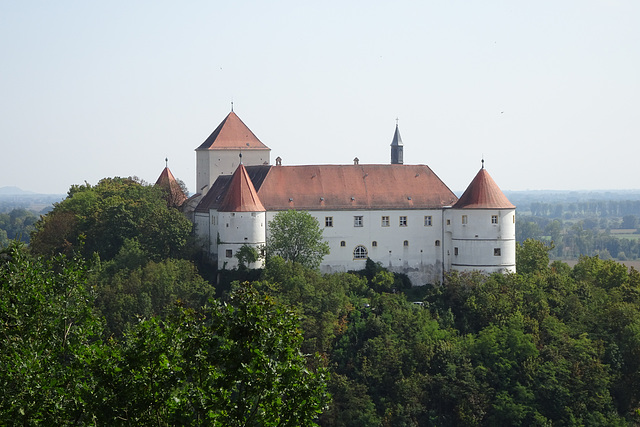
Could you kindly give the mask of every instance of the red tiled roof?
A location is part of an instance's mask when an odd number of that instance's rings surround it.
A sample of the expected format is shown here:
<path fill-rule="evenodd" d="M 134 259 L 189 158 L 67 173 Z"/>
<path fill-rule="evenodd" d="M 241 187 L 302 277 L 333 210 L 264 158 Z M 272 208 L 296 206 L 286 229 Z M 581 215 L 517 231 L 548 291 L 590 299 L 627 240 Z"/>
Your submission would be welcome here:
<path fill-rule="evenodd" d="M 162 187 L 167 193 L 167 201 L 170 206 L 177 207 L 181 206 L 187 198 L 171 172 L 168 167 L 165 167 L 155 184 L 156 185 Z"/>
<path fill-rule="evenodd" d="M 225 149 L 238 149 L 247 150 L 264 149 L 268 150 L 269 148 L 261 142 L 234 112 L 230 112 L 227 116 L 212 133 L 196 150 Z"/>
<path fill-rule="evenodd" d="M 507 198 L 489 174 L 486 169 L 482 168 L 475 177 L 453 208 L 482 209 L 514 209 L 515 207 Z"/>
<path fill-rule="evenodd" d="M 243 164 L 240 164 L 234 173 L 229 184 L 226 194 L 218 210 L 224 212 L 263 212 L 265 209 L 258 196 L 251 180 Z"/>
<path fill-rule="evenodd" d="M 377 209 L 418 209 L 439 208 L 453 205 L 457 199 L 454 193 L 425 165 L 319 165 L 297 166 L 250 166 L 246 168 L 255 186 L 259 198 L 266 210 L 284 210 L 288 209 L 311 210 L 354 210 Z M 214 184 L 199 206 L 197 211 L 206 211 L 217 207 L 220 200 L 230 186 L 223 184 L 224 177 L 220 177 Z"/>

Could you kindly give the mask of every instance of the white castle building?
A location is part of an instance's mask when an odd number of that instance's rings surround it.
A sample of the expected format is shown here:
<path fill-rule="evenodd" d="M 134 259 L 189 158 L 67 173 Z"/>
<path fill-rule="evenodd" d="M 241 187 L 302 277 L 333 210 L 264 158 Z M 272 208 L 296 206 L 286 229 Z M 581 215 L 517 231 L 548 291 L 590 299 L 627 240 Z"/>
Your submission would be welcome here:
<path fill-rule="evenodd" d="M 196 151 L 197 174 L 198 204 L 192 208 L 196 234 L 211 258 L 222 269 L 233 269 L 239 265 L 235 253 L 244 245 L 260 247 L 269 240 L 269 223 L 278 212 L 290 209 L 307 211 L 318 220 L 331 250 L 320 265 L 323 273 L 363 269 L 368 257 L 392 271 L 407 274 L 415 286 L 442 280 L 443 272 L 481 270 L 487 272 L 515 272 L 515 209 L 483 166 L 459 199 L 427 165 L 403 165 L 403 146 L 397 125 L 391 146 L 391 164 L 360 164 L 357 158 L 349 165 L 313 165 L 283 166 L 279 157 L 274 165 L 270 165 L 270 151 L 232 111 Z M 263 265 L 259 262 L 250 267 L 259 268 Z"/>

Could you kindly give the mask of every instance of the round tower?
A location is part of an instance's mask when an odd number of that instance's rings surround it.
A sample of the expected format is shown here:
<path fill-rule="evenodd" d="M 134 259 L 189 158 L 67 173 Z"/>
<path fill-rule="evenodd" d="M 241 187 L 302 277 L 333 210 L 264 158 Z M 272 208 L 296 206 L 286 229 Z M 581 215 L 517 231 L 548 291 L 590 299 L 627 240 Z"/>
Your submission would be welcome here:
<path fill-rule="evenodd" d="M 489 273 L 496 272 L 516 272 L 515 254 L 516 250 L 515 231 L 515 206 L 511 203 L 500 189 L 484 167 L 484 159 L 483 166 L 460 198 L 448 213 L 448 221 L 451 232 L 451 247 L 449 251 L 450 266 L 452 270 L 463 271 L 481 270 Z"/>
<path fill-rule="evenodd" d="M 245 244 L 259 251 L 266 242 L 266 214 L 265 209 L 260 200 L 244 165 L 240 163 L 233 176 L 227 192 L 218 211 L 218 269 L 232 269 L 238 267 L 239 263 L 236 254 Z M 247 266 L 251 268 L 261 268 L 263 263 L 261 259 Z"/>

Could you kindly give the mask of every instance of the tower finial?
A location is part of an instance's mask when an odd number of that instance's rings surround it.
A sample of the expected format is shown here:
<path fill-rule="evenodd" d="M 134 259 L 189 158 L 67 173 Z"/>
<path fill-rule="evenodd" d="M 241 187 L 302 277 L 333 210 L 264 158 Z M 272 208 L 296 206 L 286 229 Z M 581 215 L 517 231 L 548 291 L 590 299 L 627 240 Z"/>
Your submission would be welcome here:
<path fill-rule="evenodd" d="M 398 127 L 399 119 L 397 116 L 396 121 L 396 127 Z"/>
<path fill-rule="evenodd" d="M 232 99 L 231 104 L 231 112 L 234 112 L 234 103 Z"/>
<path fill-rule="evenodd" d="M 484 162 L 485 164 L 484 156 L 482 156 L 482 160 L 481 161 L 482 165 L 482 169 L 484 169 Z"/>
<path fill-rule="evenodd" d="M 168 159 L 166 156 L 165 161 L 165 166 L 168 167 Z"/>
<path fill-rule="evenodd" d="M 240 151 L 239 155 L 239 159 L 240 159 L 239 161 L 241 165 L 242 163 L 242 154 Z"/>

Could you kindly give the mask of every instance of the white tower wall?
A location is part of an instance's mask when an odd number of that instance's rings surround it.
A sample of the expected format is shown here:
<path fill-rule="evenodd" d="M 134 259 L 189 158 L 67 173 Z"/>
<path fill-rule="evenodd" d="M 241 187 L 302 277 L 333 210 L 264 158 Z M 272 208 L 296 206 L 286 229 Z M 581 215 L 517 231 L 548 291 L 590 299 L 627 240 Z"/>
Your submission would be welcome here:
<path fill-rule="evenodd" d="M 238 250 L 244 245 L 248 245 L 258 249 L 266 243 L 266 212 L 218 212 L 218 231 L 219 235 L 218 254 L 218 269 L 232 269 L 238 267 L 238 260 L 235 256 Z M 261 260 L 249 266 L 251 268 L 262 268 L 264 263 Z"/>
<path fill-rule="evenodd" d="M 451 245 L 450 251 L 451 265 L 451 270 L 464 271 L 482 270 L 489 273 L 510 271 L 515 273 L 515 209 L 452 209 L 450 213 Z"/>

